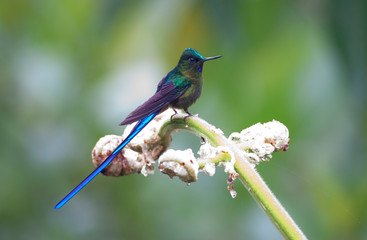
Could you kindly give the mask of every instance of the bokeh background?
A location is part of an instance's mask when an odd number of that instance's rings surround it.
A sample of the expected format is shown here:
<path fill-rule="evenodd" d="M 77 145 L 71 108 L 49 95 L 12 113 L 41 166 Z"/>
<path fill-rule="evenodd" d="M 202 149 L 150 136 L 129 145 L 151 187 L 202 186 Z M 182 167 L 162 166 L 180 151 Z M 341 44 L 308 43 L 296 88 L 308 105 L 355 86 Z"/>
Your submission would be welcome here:
<path fill-rule="evenodd" d="M 311 239 L 367 239 L 367 157 L 366 150 L 367 110 L 367 6 L 366 1 L 323 0 L 319 1 L 284 0 L 206 1 L 122 1 L 116 0 L 96 1 L 86 0 L 42 1 L 2 0 L 0 4 L 0 186 L 0 239 L 283 239 L 277 230 L 240 183 L 236 182 L 237 197 L 233 200 L 226 189 L 226 176 L 220 167 L 213 178 L 201 173 L 198 182 L 188 186 L 176 179 L 172 180 L 158 172 L 147 177 L 136 175 L 117 178 L 99 176 L 62 209 L 55 211 L 53 206 L 92 170 L 90 152 L 97 140 L 107 134 L 121 134 L 124 128 L 118 126 L 128 113 L 153 94 L 160 79 L 177 64 L 178 59 L 184 48 L 193 47 L 205 56 L 224 55 L 221 59 L 206 64 L 204 68 L 204 84 L 202 97 L 190 110 L 221 129 L 228 135 L 257 123 L 275 119 L 284 123 L 290 130 L 291 143 L 288 151 L 274 154 L 273 159 L 256 167 L 266 182 L 307 236 Z M 188 133 L 174 134 L 173 148 L 183 150 L 189 147 L 198 150 L 200 140 Z"/>

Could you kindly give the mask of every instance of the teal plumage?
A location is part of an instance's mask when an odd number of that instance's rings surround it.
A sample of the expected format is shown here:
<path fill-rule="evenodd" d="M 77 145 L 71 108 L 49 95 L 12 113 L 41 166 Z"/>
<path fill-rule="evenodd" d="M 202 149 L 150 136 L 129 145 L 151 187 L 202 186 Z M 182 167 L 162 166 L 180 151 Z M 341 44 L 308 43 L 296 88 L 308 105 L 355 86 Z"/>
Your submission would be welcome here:
<path fill-rule="evenodd" d="M 164 77 L 158 85 L 156 93 L 151 98 L 128 115 L 128 116 L 120 125 L 129 124 L 142 119 L 159 110 L 165 109 L 169 106 L 180 109 L 182 109 L 190 115 L 188 109 L 200 96 L 203 82 L 202 71 L 204 62 L 221 57 L 220 56 L 205 58 L 195 50 L 191 48 L 186 48 L 181 56 L 177 66 Z"/>

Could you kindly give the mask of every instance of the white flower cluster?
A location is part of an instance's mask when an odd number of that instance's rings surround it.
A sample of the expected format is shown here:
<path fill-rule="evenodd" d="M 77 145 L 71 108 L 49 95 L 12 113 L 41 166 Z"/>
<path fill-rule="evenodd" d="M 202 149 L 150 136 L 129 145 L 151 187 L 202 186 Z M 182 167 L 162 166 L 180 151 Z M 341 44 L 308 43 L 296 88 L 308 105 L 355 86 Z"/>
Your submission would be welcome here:
<path fill-rule="evenodd" d="M 146 176 L 154 173 L 154 165 L 155 161 L 167 148 L 162 144 L 161 139 L 158 135 L 159 131 L 164 123 L 175 113 L 170 109 L 155 117 L 141 132 L 128 143 L 112 162 L 101 172 L 108 176 L 118 176 L 127 175 L 135 173 L 140 173 Z M 127 136 L 136 124 L 131 124 L 126 127 L 122 137 L 114 135 L 107 135 L 99 139 L 92 151 L 92 159 L 95 167 L 99 166 L 116 148 Z"/>
<path fill-rule="evenodd" d="M 227 181 L 229 191 L 232 197 L 236 197 L 236 192 L 233 187 L 233 183 L 238 176 L 234 168 L 235 160 L 234 155 L 229 146 L 222 146 L 214 147 L 207 142 L 200 147 L 198 152 L 199 158 L 196 159 L 191 149 L 184 151 L 180 151 L 170 150 L 163 154 L 159 159 L 159 169 L 164 173 L 172 177 L 177 176 L 183 181 L 187 183 L 197 181 L 198 177 L 197 175 L 200 170 L 212 177 L 215 173 L 215 165 L 224 166 L 224 171 L 228 173 L 229 177 Z M 233 146 L 243 150 L 248 160 L 255 166 L 263 161 L 268 161 L 272 156 L 271 154 L 276 151 L 287 150 L 289 142 L 289 133 L 287 128 L 280 122 L 273 120 L 274 121 L 262 124 L 258 123 L 238 133 L 232 133 L 228 139 Z M 222 154 L 228 154 L 230 157 L 222 161 L 218 161 Z M 219 134 L 224 134 L 216 128 L 215 132 Z"/>
<path fill-rule="evenodd" d="M 182 181 L 187 183 L 196 182 L 198 177 L 198 173 L 199 165 L 191 149 L 188 149 L 184 151 L 170 149 L 161 155 L 159 159 L 159 168 L 162 173 L 167 174 L 171 178 L 178 176 Z"/>
<path fill-rule="evenodd" d="M 167 174 L 171 179 L 175 176 L 179 177 L 183 182 L 190 183 L 198 180 L 198 172 L 201 171 L 210 176 L 214 175 L 216 170 L 215 165 L 223 166 L 225 172 L 229 174 L 227 185 L 232 197 L 236 197 L 236 192 L 233 188 L 233 183 L 238 176 L 234 166 L 236 159 L 233 152 L 241 151 L 254 167 L 262 161 L 267 161 L 271 158 L 274 151 L 287 150 L 289 143 L 289 133 L 287 128 L 281 123 L 274 120 L 270 122 L 262 124 L 258 123 L 240 132 L 235 132 L 230 135 L 225 146 L 214 147 L 208 142 L 204 143 L 200 148 L 198 152 L 199 158 L 195 158 L 191 148 L 184 151 L 176 150 L 169 150 L 164 152 L 169 143 L 163 144 L 159 134 L 163 124 L 169 121 L 174 114 L 173 109 L 168 109 L 154 118 L 117 156 L 102 172 L 106 175 L 117 176 L 126 175 L 134 173 L 140 173 L 146 176 L 153 173 L 155 160 L 159 159 L 159 168 L 162 173 Z M 122 137 L 114 135 L 108 135 L 100 139 L 95 146 L 92 152 L 93 163 L 96 167 L 104 161 L 133 129 L 134 124 L 127 126 Z M 209 131 L 216 135 L 224 135 L 220 129 L 211 126 Z M 182 118 L 185 114 L 180 112 L 176 115 Z"/>
<path fill-rule="evenodd" d="M 289 132 L 286 126 L 279 122 L 275 120 L 264 124 L 258 123 L 248 128 L 243 130 L 239 133 L 235 132 L 230 135 L 228 139 L 233 143 L 239 148 L 246 151 L 248 153 L 248 159 L 254 164 L 258 164 L 263 161 L 267 161 L 272 158 L 272 153 L 281 150 L 285 151 L 288 149 L 289 141 Z"/>
<path fill-rule="evenodd" d="M 125 147 L 115 158 L 102 172 L 104 174 L 108 176 L 118 176 L 127 175 L 135 173 L 141 173 L 146 176 L 148 173 L 152 174 L 154 170 L 154 166 L 150 162 L 145 159 L 144 155 L 140 153 L 129 148 Z M 92 158 L 94 166 L 97 167 L 108 157 L 123 140 L 122 136 L 111 135 L 107 135 L 99 139 L 92 151 Z"/>

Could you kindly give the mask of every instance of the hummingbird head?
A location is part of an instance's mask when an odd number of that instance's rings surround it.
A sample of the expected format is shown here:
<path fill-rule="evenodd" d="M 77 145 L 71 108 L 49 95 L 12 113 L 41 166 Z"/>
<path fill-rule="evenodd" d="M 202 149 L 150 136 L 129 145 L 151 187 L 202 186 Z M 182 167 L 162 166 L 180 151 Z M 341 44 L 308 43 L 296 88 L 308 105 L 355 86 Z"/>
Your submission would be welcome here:
<path fill-rule="evenodd" d="M 210 60 L 218 58 L 222 57 L 221 56 L 217 56 L 213 57 L 205 58 L 199 53 L 195 50 L 191 48 L 186 48 L 180 58 L 178 65 L 179 70 L 185 75 L 186 75 L 191 78 L 196 77 L 200 77 L 202 73 L 203 65 L 204 62 Z"/>

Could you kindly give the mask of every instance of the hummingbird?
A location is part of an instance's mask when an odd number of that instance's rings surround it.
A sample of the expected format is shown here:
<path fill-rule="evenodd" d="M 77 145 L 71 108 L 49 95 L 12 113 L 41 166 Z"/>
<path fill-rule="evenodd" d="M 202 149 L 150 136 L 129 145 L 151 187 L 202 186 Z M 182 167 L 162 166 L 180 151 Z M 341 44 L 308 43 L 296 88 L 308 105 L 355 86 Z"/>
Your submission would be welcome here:
<path fill-rule="evenodd" d="M 118 154 L 156 115 L 170 107 L 174 108 L 175 114 L 177 113 L 175 109 L 182 109 L 188 114 L 185 118 L 193 115 L 187 109 L 200 97 L 202 88 L 203 80 L 202 75 L 203 65 L 205 61 L 216 59 L 222 56 L 218 56 L 205 58 L 195 50 L 191 48 L 186 48 L 182 54 L 176 67 L 171 71 L 159 82 L 155 94 L 144 103 L 129 114 L 119 125 L 126 125 L 139 121 L 124 140 L 96 169 L 59 202 L 54 208 L 59 209 L 92 180 L 97 175 L 106 167 L 107 167 Z"/>

